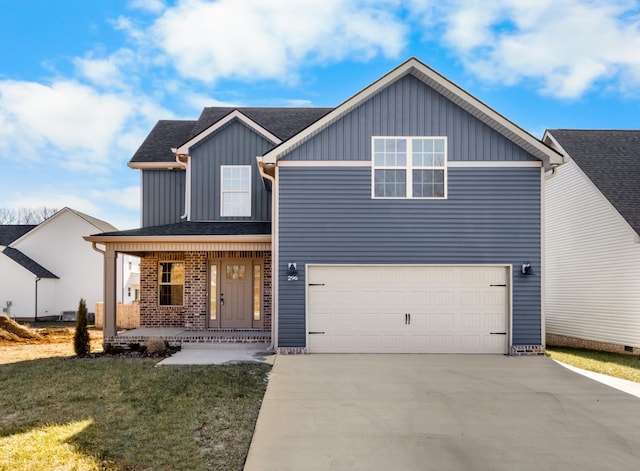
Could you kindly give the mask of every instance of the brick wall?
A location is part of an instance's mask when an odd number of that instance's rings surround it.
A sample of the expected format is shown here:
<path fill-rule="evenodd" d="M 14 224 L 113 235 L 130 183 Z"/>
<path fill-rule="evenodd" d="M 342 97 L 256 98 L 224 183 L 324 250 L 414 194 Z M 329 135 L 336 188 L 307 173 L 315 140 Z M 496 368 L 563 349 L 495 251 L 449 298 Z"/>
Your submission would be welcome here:
<path fill-rule="evenodd" d="M 262 259 L 263 265 L 262 327 L 255 326 L 264 330 L 270 330 L 272 323 L 272 265 L 270 252 L 158 252 L 146 254 L 141 260 L 140 271 L 140 327 L 176 327 L 188 330 L 207 330 L 208 296 L 208 274 L 209 260 L 232 258 Z M 160 306 L 158 302 L 158 265 L 160 261 L 182 261 L 185 265 L 184 301 L 182 306 Z"/>
<path fill-rule="evenodd" d="M 636 354 L 640 353 L 640 348 L 636 347 L 628 346 L 626 350 L 624 345 L 615 344 L 571 337 L 553 334 L 546 334 L 546 340 L 547 346 L 553 346 L 579 348 L 602 351 L 625 354 Z"/>

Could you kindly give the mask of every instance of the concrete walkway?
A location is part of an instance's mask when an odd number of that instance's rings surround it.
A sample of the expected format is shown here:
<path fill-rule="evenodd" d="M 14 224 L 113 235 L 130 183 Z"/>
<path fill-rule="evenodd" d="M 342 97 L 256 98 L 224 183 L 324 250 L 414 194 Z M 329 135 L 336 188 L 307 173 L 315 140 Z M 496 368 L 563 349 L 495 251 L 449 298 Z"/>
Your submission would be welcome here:
<path fill-rule="evenodd" d="M 258 343 L 204 343 L 202 344 L 183 344 L 181 350 L 156 364 L 156 366 L 179 365 L 214 365 L 243 362 L 264 362 L 272 353 L 267 351 L 269 345 Z"/>
<path fill-rule="evenodd" d="M 575 373 L 544 357 L 519 357 L 467 355 L 299 355 L 277 356 L 244 470 L 524 470 L 606 470 L 637 469 L 640 461 L 640 402 L 637 398 Z"/>

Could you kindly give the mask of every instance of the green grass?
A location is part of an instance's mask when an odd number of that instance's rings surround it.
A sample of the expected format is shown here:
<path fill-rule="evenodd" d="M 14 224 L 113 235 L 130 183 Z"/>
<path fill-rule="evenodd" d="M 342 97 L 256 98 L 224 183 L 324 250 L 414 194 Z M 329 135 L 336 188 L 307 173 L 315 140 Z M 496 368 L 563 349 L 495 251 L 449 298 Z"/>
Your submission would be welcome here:
<path fill-rule="evenodd" d="M 270 366 L 258 363 L 217 366 L 167 367 L 154 368 L 155 360 L 128 358 L 65 359 L 58 358 L 0 365 L 0 470 L 64 469 L 83 470 L 242 470 L 266 385 L 265 377 Z"/>
<path fill-rule="evenodd" d="M 640 382 L 640 356 L 634 355 L 626 355 L 614 353 L 572 348 L 564 347 L 547 347 L 547 352 L 553 359 L 582 369 L 604 374 L 611 376 L 636 382 Z"/>

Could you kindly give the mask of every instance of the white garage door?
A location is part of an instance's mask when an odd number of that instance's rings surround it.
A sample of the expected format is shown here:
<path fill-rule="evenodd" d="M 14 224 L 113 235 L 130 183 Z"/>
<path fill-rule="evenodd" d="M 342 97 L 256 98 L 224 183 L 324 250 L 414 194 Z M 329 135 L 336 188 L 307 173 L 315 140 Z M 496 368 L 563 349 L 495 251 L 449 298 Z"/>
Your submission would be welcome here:
<path fill-rule="evenodd" d="M 351 266 L 308 265 L 307 270 L 307 345 L 309 353 L 482 353 L 507 354 L 508 332 L 508 268 L 503 266 L 397 266 L 393 265 Z"/>

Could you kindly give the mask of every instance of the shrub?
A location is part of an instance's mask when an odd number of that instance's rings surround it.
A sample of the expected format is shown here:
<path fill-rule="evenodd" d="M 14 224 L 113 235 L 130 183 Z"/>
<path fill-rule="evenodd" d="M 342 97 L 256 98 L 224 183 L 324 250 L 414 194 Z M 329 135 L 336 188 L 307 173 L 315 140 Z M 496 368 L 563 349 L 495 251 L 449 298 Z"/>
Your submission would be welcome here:
<path fill-rule="evenodd" d="M 80 356 L 87 355 L 90 351 L 90 340 L 87 325 L 87 311 L 85 299 L 80 299 L 78 308 L 75 332 L 74 337 L 74 348 L 76 355 Z"/>
<path fill-rule="evenodd" d="M 146 346 L 148 354 L 153 355 L 161 353 L 165 351 L 167 347 L 165 341 L 162 339 L 157 337 L 152 337 L 147 340 Z"/>

